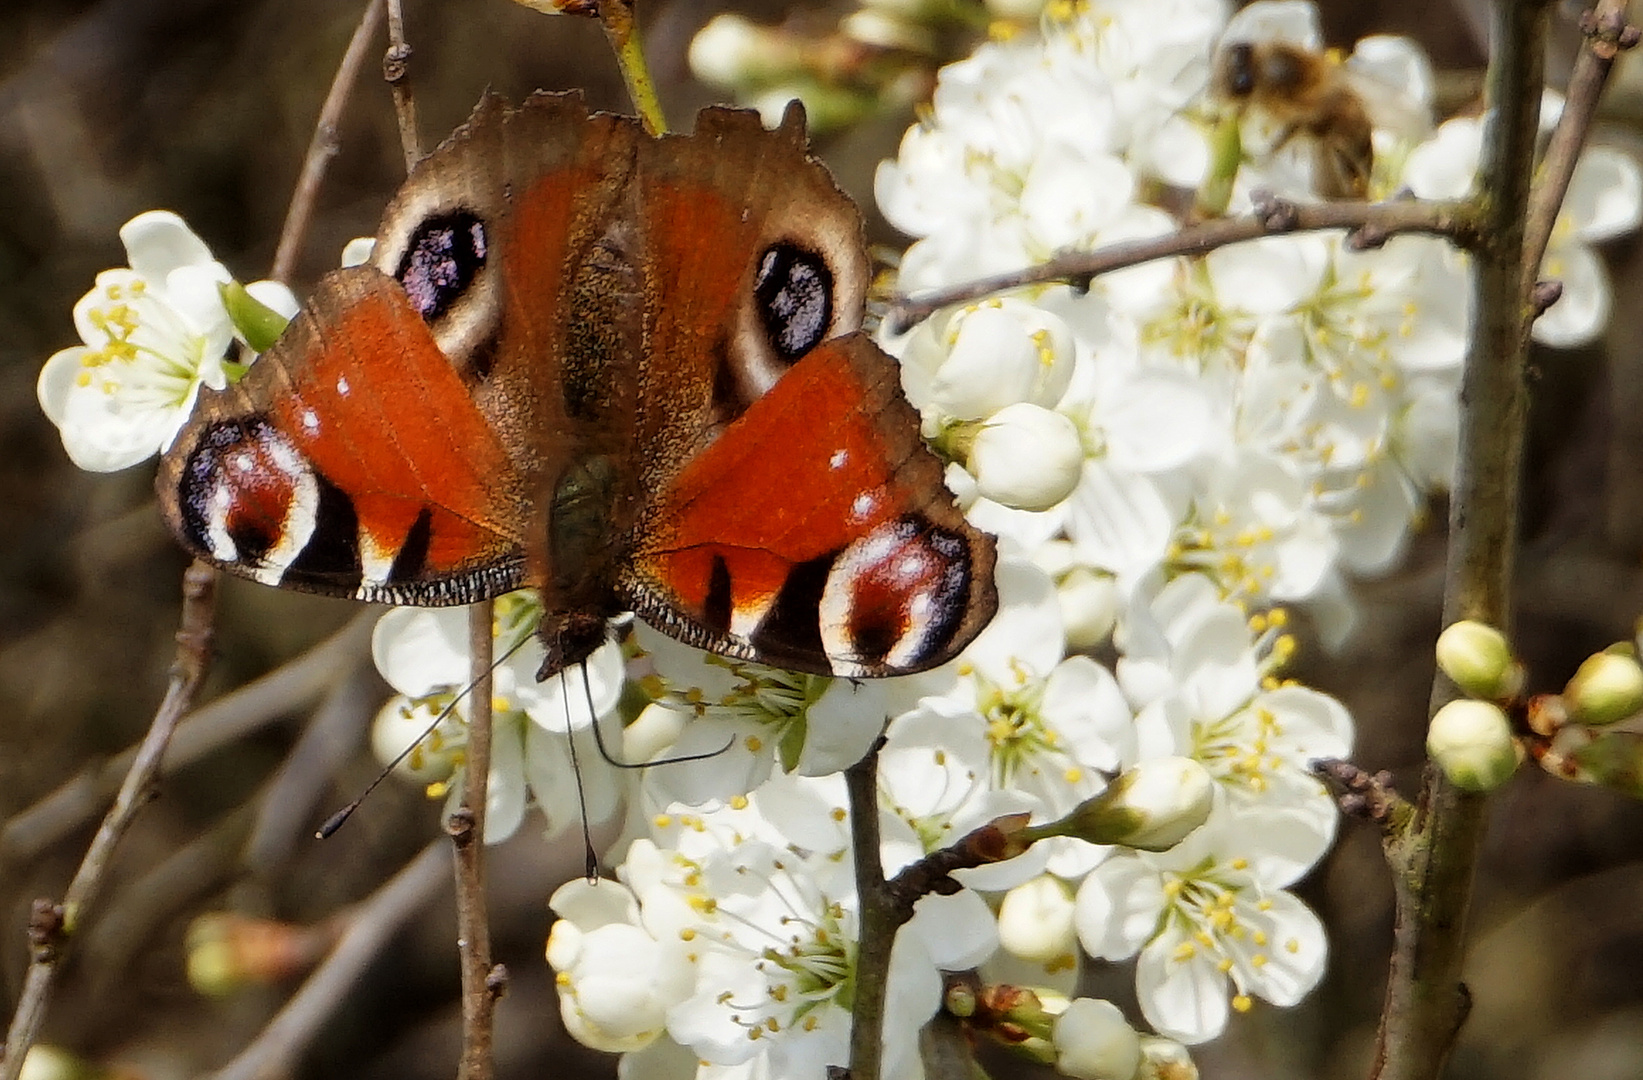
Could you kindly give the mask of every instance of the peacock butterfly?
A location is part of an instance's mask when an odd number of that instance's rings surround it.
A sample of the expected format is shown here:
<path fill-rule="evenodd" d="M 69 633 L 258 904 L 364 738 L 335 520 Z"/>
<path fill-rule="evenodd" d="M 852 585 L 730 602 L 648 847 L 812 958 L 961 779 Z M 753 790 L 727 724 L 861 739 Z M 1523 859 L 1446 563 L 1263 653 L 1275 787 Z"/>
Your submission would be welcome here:
<path fill-rule="evenodd" d="M 693 135 L 649 137 L 631 117 L 590 112 L 577 94 L 536 94 L 517 109 L 488 94 L 465 124 L 417 167 L 387 208 L 370 264 L 329 273 L 278 342 L 236 385 L 203 397 L 165 456 L 156 482 L 169 527 L 200 558 L 263 583 L 417 607 L 468 603 L 530 585 L 543 597 L 544 677 L 584 659 L 606 639 L 608 619 L 626 609 L 694 647 L 804 672 L 856 677 L 918 672 L 952 658 L 994 614 L 994 541 L 964 520 L 899 388 L 898 366 L 859 329 L 870 271 L 860 214 L 809 151 L 800 107 L 771 132 L 749 111 L 705 109 Z"/>

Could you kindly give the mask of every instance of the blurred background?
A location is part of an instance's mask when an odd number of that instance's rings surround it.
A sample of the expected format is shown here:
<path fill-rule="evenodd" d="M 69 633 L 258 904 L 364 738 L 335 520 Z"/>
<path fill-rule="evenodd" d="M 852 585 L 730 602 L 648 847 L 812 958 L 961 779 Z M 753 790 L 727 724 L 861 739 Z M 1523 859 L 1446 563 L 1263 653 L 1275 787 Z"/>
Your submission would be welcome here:
<path fill-rule="evenodd" d="M 162 693 L 173 648 L 183 556 L 162 530 L 148 466 L 104 476 L 76 471 L 35 402 L 34 382 L 45 357 L 76 340 L 69 312 L 99 270 L 125 263 L 116 229 L 142 209 L 179 211 L 241 280 L 263 277 L 329 79 L 363 8 L 358 0 L 9 0 L 0 7 L 0 739 L 0 1010 L 9 1016 L 28 957 L 24 931 L 31 899 L 60 894 Z M 367 896 L 438 834 L 437 807 L 412 786 L 387 783 L 336 838 L 316 844 L 311 829 L 374 775 L 363 732 L 386 693 L 369 666 L 362 608 L 227 580 L 220 591 L 217 661 L 201 701 L 211 706 L 119 853 L 105 902 L 62 973 L 42 1041 L 125 1075 L 163 1080 L 211 1073 L 245 1047 L 299 982 L 297 974 L 205 997 L 186 978 L 191 926 L 202 913 L 227 911 L 309 927 L 273 942 L 275 955 L 324 945 L 335 914 Z M 1475 1007 L 1450 1070 L 1452 1078 L 1618 1080 L 1643 1076 L 1643 805 L 1550 780 L 1530 768 L 1496 799 L 1476 900 L 1470 978 Z M 1643 251 L 1629 240 L 1609 248 L 1617 315 L 1602 347 L 1539 355 L 1516 638 L 1537 689 L 1556 689 L 1586 654 L 1630 635 L 1643 602 L 1643 326 L 1628 318 L 1643 295 Z M 1374 833 L 1352 823 L 1301 894 L 1323 914 L 1335 952 L 1324 986 L 1295 1011 L 1259 1007 L 1195 1057 L 1211 1080 L 1360 1077 L 1369 1061 L 1391 935 L 1391 889 Z M 517 99 L 535 88 L 581 88 L 595 106 L 623 110 L 625 95 L 596 24 L 539 16 L 506 0 L 406 1 L 413 78 L 428 146 L 461 121 L 486 86 Z M 1434 506 L 1431 526 L 1396 576 L 1362 585 L 1363 626 L 1338 657 L 1309 646 L 1294 674 L 1344 699 L 1359 723 L 1359 762 L 1416 789 L 1439 613 L 1445 507 Z M 357 1080 L 450 1076 L 459 1036 L 453 904 L 444 882 L 341 1002 L 290 1075 Z M 499 1076 L 610 1076 L 615 1062 L 564 1037 L 543 952 L 551 889 L 581 871 L 580 842 L 549 851 L 526 829 L 500 853 L 492 879 L 495 952 L 513 976 L 498 1016 Z M 391 105 L 372 45 L 293 285 L 299 296 L 336 261 L 347 238 L 368 233 L 403 172 Z M 1442 1 L 1321 2 L 1331 44 L 1376 31 L 1413 34 L 1461 89 L 1475 83 L 1483 54 L 1475 11 Z M 719 95 L 691 78 L 685 56 L 692 33 L 727 4 L 661 0 L 640 10 L 663 100 L 675 125 Z M 875 242 L 904 245 L 871 211 L 871 173 L 913 117 L 901 104 L 817 144 L 869 217 Z M 1636 149 L 1640 96 L 1620 85 L 1598 138 Z M 762 22 L 828 27 L 840 11 L 738 6 Z M 1560 9 L 1554 81 L 1574 54 L 1573 9 Z M 1130 1004 L 1129 973 L 1092 972 L 1091 990 Z"/>

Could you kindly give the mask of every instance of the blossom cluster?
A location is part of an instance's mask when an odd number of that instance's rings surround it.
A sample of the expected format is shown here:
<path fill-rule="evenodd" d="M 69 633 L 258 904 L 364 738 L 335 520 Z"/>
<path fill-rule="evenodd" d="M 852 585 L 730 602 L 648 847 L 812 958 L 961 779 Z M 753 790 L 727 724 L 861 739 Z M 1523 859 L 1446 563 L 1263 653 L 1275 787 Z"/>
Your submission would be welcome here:
<path fill-rule="evenodd" d="M 1237 1011 L 1296 1004 L 1322 978 L 1327 952 L 1322 923 L 1291 890 L 1332 844 L 1336 811 L 1309 764 L 1351 752 L 1353 721 L 1339 701 L 1284 676 L 1296 645 L 1283 604 L 1305 604 L 1332 642 L 1350 630 L 1349 578 L 1391 567 L 1453 463 L 1459 369 L 1470 321 L 1466 258 L 1437 239 L 1405 236 L 1363 252 L 1333 234 L 1281 236 L 1131 267 L 1078 288 L 1046 284 L 945 311 L 886 344 L 969 518 L 1000 537 L 997 618 L 951 664 L 916 676 L 868 682 L 801 675 L 700 653 L 634 621 L 586 662 L 540 684 L 539 599 L 518 593 L 497 601 L 487 843 L 530 827 L 550 837 L 582 822 L 621 822 L 621 838 L 602 854 L 615 879 L 560 888 L 548 948 L 567 1029 L 585 1044 L 626 1055 L 627 1073 L 665 1079 L 816 1075 L 847 1058 L 862 920 L 843 771 L 878 746 L 877 858 L 890 875 L 994 821 L 1027 820 L 1045 836 L 1010 859 L 954 873 L 951 894 L 925 896 L 895 939 L 884 1028 L 886 1076 L 919 1077 L 917 1031 L 944 1003 L 950 971 L 975 971 L 995 1017 L 1008 1017 L 1014 1047 L 1079 1077 L 1189 1076 L 1185 1047 L 1219 1036 Z M 885 216 L 913 237 L 898 283 L 912 293 L 1180 228 L 1184 206 L 1220 183 L 1228 212 L 1247 211 L 1260 191 L 1311 199 L 1316 157 L 1257 110 L 1230 112 L 1207 89 L 1217 50 L 1234 40 L 1320 46 L 1311 4 L 1262 0 L 1231 18 L 1220 0 L 1095 0 L 1048 5 L 1040 33 L 990 42 L 940 73 L 929 109 L 876 179 Z M 153 213 L 126 226 L 130 269 L 106 272 L 75 311 L 83 344 L 53 356 L 40 377 L 40 399 L 77 464 L 104 471 L 137 463 L 169 443 L 202 385 L 224 386 L 236 373 L 226 271 L 173 214 Z M 396 692 L 373 728 L 376 752 L 437 798 L 459 799 L 467 771 L 467 611 L 398 609 L 382 617 L 372 644 L 377 667 Z M 1454 199 L 1470 188 L 1481 142 L 1477 120 L 1429 123 L 1431 71 L 1407 41 L 1362 41 L 1346 66 L 1394 91 L 1405 124 L 1377 123 L 1371 194 Z M 1536 332 L 1555 345 L 1589 340 L 1607 318 L 1609 287 L 1590 244 L 1637 226 L 1643 183 L 1631 158 L 1598 152 L 1579 171 L 1546 263 L 1565 291 Z M 1069 997 L 1086 965 L 1132 961 L 1144 1035 L 1111 1003 Z M 1229 171 L 1217 147 L 1231 122 L 1243 150 Z M 286 315 L 291 299 L 259 283 L 253 294 Z"/>

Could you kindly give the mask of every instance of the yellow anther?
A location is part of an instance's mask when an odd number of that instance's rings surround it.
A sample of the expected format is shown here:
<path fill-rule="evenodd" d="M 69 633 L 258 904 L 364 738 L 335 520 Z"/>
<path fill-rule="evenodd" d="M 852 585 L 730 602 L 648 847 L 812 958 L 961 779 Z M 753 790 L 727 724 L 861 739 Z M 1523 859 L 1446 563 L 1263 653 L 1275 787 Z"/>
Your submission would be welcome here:
<path fill-rule="evenodd" d="M 1249 865 L 1248 860 L 1242 857 L 1237 857 L 1232 860 L 1230 864 L 1233 869 L 1241 871 L 1248 869 Z"/>
<path fill-rule="evenodd" d="M 1197 949 L 1193 943 L 1188 941 L 1183 941 L 1177 945 L 1172 954 L 1173 959 L 1181 961 L 1189 960 L 1197 955 Z"/>
<path fill-rule="evenodd" d="M 732 809 L 739 810 L 745 810 L 750 804 L 745 795 L 738 794 L 730 799 L 730 805 Z"/>
<path fill-rule="evenodd" d="M 746 741 L 747 748 L 752 752 L 757 753 L 762 749 L 762 741 L 757 735 L 750 735 Z"/>
<path fill-rule="evenodd" d="M 1239 994 L 1232 997 L 1231 1004 L 1234 1010 L 1241 1013 L 1247 1013 L 1253 1008 L 1253 1000 L 1247 995 Z"/>
<path fill-rule="evenodd" d="M 658 813 L 653 818 L 653 826 L 658 829 L 668 829 L 673 823 L 673 819 L 671 815 L 664 813 Z"/>
<path fill-rule="evenodd" d="M 836 807 L 831 810 L 830 815 L 835 822 L 843 822 L 847 817 L 847 810 L 841 807 Z"/>

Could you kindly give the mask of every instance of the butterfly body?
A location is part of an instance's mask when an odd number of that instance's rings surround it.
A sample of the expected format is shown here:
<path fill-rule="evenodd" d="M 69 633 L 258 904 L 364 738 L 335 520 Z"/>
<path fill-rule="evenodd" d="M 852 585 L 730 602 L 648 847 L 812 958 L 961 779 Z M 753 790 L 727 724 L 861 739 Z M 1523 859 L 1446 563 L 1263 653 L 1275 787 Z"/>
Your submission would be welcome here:
<path fill-rule="evenodd" d="M 799 112 L 773 132 L 739 110 L 705 110 L 693 135 L 650 138 L 630 118 L 589 113 L 576 95 L 537 95 L 517 109 L 487 96 L 467 124 L 417 168 L 387 209 L 371 264 L 330 273 L 279 342 L 234 387 L 206 397 L 165 458 L 157 483 L 168 522 L 187 547 L 224 568 L 271 584 L 408 605 L 462 604 L 528 585 L 541 592 L 547 673 L 584 658 L 604 640 L 606 619 L 628 609 L 689 644 L 804 671 L 862 677 L 924 669 L 957 653 L 994 610 L 992 541 L 966 523 L 942 485 L 942 466 L 919 441 L 917 416 L 901 397 L 896 364 L 858 330 L 869 270 L 858 213 L 808 151 Z"/>

